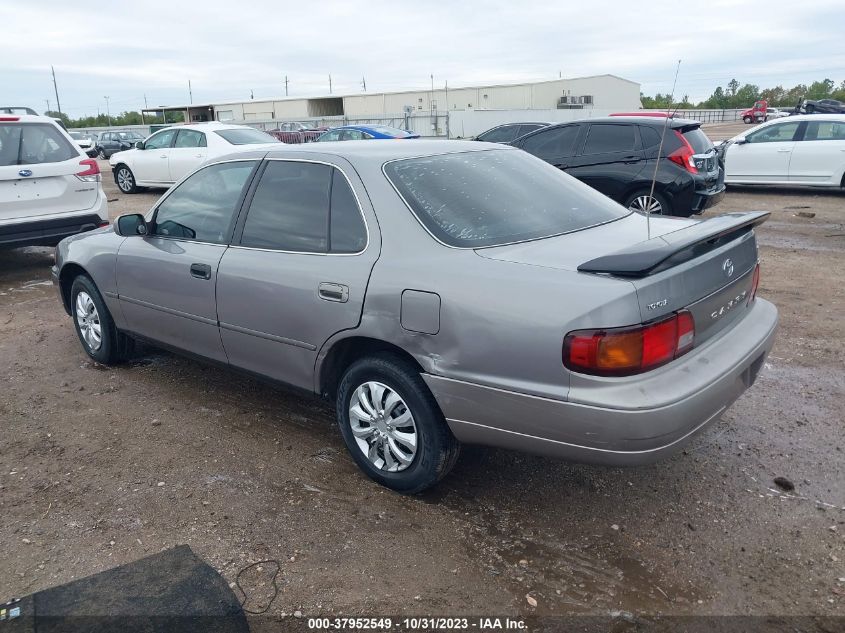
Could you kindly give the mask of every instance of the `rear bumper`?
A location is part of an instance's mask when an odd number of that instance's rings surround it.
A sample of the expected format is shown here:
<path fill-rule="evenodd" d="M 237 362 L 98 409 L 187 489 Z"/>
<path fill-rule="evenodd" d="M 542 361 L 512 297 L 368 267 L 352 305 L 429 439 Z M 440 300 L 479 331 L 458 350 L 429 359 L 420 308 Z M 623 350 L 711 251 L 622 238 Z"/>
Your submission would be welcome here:
<path fill-rule="evenodd" d="M 692 206 L 692 210 L 694 214 L 700 213 L 711 207 L 715 206 L 723 199 L 726 187 L 723 181 L 715 187 L 709 190 L 697 191 L 694 193 Z"/>
<path fill-rule="evenodd" d="M 424 378 L 431 389 L 456 437 L 463 442 L 503 447 L 578 461 L 618 466 L 650 463 L 676 452 L 695 434 L 717 419 L 754 381 L 774 341 L 778 318 L 777 310 L 771 303 L 758 299 L 745 318 L 729 331 L 710 340 L 703 347 L 672 363 L 642 376 L 605 380 L 590 389 L 571 389 L 569 401 L 554 400 L 426 374 Z"/>
<path fill-rule="evenodd" d="M 32 220 L 7 224 L 0 224 L 0 247 L 13 248 L 28 246 L 54 246 L 62 239 L 69 236 L 95 229 L 103 223 L 108 221 L 107 203 L 104 195 L 100 195 L 95 206 L 85 212 L 54 216 L 46 219 Z"/>

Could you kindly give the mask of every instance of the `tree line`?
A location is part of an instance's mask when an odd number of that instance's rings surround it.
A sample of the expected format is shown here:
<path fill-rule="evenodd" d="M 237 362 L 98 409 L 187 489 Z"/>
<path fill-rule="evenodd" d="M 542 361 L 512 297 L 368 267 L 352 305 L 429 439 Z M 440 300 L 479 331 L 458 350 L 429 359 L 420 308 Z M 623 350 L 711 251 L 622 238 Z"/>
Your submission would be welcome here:
<path fill-rule="evenodd" d="M 757 85 L 747 83 L 743 85 L 734 77 L 725 87 L 720 86 L 715 89 L 709 98 L 696 104 L 692 103 L 687 94 L 679 101 L 670 104 L 671 95 L 658 93 L 652 97 L 641 94 L 642 107 L 646 109 L 658 109 L 670 107 L 680 109 L 721 109 L 750 108 L 756 100 L 765 99 L 770 107 L 794 108 L 802 98 L 814 100 L 825 99 L 835 99 L 845 102 L 845 79 L 837 85 L 833 80 L 827 78 L 821 81 L 814 82 L 809 85 L 799 84 L 791 88 L 785 88 L 781 85 L 769 88 L 762 89 Z"/>
<path fill-rule="evenodd" d="M 67 128 L 83 128 L 112 126 L 116 127 L 136 125 L 142 125 L 176 123 L 184 122 L 184 112 L 164 112 L 164 117 L 160 115 L 154 117 L 146 113 L 142 119 L 141 113 L 137 111 L 129 111 L 109 116 L 101 113 L 97 116 L 90 116 L 73 119 L 64 113 L 47 110 L 44 115 L 61 119 Z"/>

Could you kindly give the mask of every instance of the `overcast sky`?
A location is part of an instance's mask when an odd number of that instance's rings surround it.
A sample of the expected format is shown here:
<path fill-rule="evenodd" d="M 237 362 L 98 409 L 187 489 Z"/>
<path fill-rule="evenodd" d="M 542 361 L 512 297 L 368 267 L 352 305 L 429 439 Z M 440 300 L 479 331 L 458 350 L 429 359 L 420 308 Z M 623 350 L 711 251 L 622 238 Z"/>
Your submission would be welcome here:
<path fill-rule="evenodd" d="M 252 89 L 256 99 L 284 95 L 284 75 L 288 75 L 290 96 L 327 94 L 330 73 L 335 93 L 360 92 L 362 76 L 370 92 L 428 87 L 433 72 L 436 86 L 460 86 L 612 73 L 641 83 L 644 93 L 669 92 L 678 58 L 683 60 L 676 94 L 699 101 L 735 76 L 741 83 L 790 86 L 828 77 L 839 83 L 845 78 L 845 7 L 842 0 L 751 0 L 649 1 L 559 2 L 524 0 L 453 1 L 347 0 L 343 2 L 225 1 L 113 1 L 86 3 L 46 0 L 3 0 L 0 48 L 0 100 L 9 105 L 27 105 L 40 111 L 56 107 L 49 65 L 55 65 L 62 110 L 73 117 L 105 111 L 107 95 L 112 113 L 141 108 L 145 95 L 150 106 L 188 103 L 188 79 L 192 83 L 194 103 L 249 98 Z"/>

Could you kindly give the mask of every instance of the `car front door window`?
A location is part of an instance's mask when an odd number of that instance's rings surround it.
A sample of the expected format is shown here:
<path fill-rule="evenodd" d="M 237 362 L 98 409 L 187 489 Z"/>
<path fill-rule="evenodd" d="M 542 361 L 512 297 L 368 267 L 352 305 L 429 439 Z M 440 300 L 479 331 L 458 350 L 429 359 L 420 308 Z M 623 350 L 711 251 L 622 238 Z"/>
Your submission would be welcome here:
<path fill-rule="evenodd" d="M 788 122 L 769 126 L 751 133 L 746 138 L 748 143 L 788 142 L 793 140 L 801 122 Z"/>
<path fill-rule="evenodd" d="M 176 134 L 176 130 L 170 129 L 159 132 L 148 139 L 145 144 L 145 149 L 161 149 L 170 147 Z"/>
<path fill-rule="evenodd" d="M 571 156 L 579 130 L 579 125 L 569 125 L 542 131 L 532 135 L 525 139 L 520 146 L 524 150 L 547 161 L 551 161 L 564 157 Z"/>
<path fill-rule="evenodd" d="M 229 239 L 237 207 L 243 188 L 254 168 L 256 161 L 237 161 L 208 166 L 190 177 L 170 193 L 160 204 L 155 214 L 151 234 L 157 236 L 191 240 L 215 244 L 225 244 Z"/>

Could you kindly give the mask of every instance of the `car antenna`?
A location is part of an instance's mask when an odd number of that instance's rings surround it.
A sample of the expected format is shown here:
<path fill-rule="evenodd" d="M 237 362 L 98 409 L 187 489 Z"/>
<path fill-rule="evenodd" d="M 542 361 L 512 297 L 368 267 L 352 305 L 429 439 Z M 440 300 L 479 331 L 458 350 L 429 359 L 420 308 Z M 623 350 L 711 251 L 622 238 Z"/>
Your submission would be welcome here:
<path fill-rule="evenodd" d="M 674 95 L 681 62 L 679 58 L 676 69 L 676 72 L 670 97 L 659 146 L 649 195 L 649 208 L 653 197 L 658 169 L 664 143 L 665 135 L 668 128 L 669 120 L 672 116 L 672 104 L 674 100 Z M 651 239 L 650 228 L 650 218 L 651 212 L 647 211 L 646 215 L 647 223 L 647 239 Z"/>

